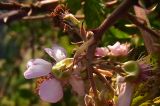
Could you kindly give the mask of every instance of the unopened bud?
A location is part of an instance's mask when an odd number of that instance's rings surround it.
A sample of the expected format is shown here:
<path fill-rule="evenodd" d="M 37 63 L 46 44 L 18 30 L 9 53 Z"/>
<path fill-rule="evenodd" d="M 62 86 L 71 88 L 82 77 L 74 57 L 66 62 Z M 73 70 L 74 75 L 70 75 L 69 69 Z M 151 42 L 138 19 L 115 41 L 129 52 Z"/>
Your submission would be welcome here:
<path fill-rule="evenodd" d="M 63 19 L 67 21 L 71 21 L 73 24 L 78 25 L 80 24 L 80 21 L 76 19 L 74 15 L 72 14 L 66 14 Z"/>

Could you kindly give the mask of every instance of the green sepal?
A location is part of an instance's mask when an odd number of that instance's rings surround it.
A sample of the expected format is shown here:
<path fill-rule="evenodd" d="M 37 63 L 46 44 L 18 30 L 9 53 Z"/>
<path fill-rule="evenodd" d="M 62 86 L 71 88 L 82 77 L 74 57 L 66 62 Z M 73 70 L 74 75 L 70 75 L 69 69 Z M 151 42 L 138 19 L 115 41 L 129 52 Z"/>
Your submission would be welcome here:
<path fill-rule="evenodd" d="M 70 76 L 70 72 L 68 71 L 55 70 L 53 71 L 52 72 L 56 78 L 61 79 L 65 79 L 69 77 Z"/>
<path fill-rule="evenodd" d="M 123 71 L 124 69 L 124 73 L 125 71 L 127 75 L 125 76 L 125 80 L 128 81 L 132 81 L 136 80 L 139 75 L 140 71 L 140 69 L 138 63 L 135 61 L 127 61 L 129 62 L 125 62 L 122 66 Z"/>
<path fill-rule="evenodd" d="M 73 60 L 73 58 L 67 58 L 65 59 L 64 59 L 55 64 L 52 68 L 52 71 L 57 70 L 63 70 L 67 68 L 72 64 Z"/>
<path fill-rule="evenodd" d="M 57 63 L 52 67 L 52 72 L 54 75 L 56 77 L 61 79 L 69 77 L 70 73 L 67 71 L 67 67 L 68 69 L 71 65 L 73 61 L 73 58 L 68 58 L 64 59 Z"/>

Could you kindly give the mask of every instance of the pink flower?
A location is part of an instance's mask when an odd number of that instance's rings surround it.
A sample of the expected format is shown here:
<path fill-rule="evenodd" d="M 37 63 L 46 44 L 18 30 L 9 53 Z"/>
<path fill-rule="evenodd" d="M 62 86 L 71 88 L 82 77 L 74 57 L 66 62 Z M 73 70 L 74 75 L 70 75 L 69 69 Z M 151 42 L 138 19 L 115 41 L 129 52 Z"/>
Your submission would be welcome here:
<path fill-rule="evenodd" d="M 73 91 L 75 92 L 80 96 L 84 96 L 85 92 L 84 87 L 84 83 L 80 76 L 79 75 L 80 68 L 79 70 L 77 66 L 76 68 L 76 73 L 75 71 L 73 76 L 72 74 L 69 78 L 69 82 L 72 87 Z M 53 58 L 58 62 L 66 58 L 67 56 L 66 57 L 66 53 L 65 49 L 57 45 L 55 45 L 51 48 L 52 49 L 48 48 L 43 49 Z"/>
<path fill-rule="evenodd" d="M 129 46 L 131 45 L 127 44 L 120 44 L 120 42 L 116 42 L 113 46 L 109 45 L 108 46 L 108 47 L 110 51 L 110 55 L 113 56 L 126 56 L 127 55 L 129 51 Z"/>
<path fill-rule="evenodd" d="M 61 100 L 63 96 L 63 89 L 61 84 L 60 81 L 55 78 L 54 77 L 51 73 L 50 74 L 52 68 L 52 64 L 42 59 L 34 59 L 30 60 L 27 64 L 27 69 L 24 73 L 24 77 L 27 79 L 38 78 L 40 78 L 44 76 L 45 77 L 39 85 L 38 88 L 38 93 L 41 99 L 48 102 L 55 103 Z"/>
<path fill-rule="evenodd" d="M 59 79 L 61 78 L 56 77 L 56 73 L 54 76 L 53 73 L 53 68 L 51 63 L 46 61 L 42 59 L 31 59 L 27 64 L 27 69 L 24 73 L 24 77 L 27 79 L 38 78 L 37 83 L 37 90 L 36 90 L 42 100 L 53 103 L 55 103 L 61 100 L 63 96 L 63 90 L 62 85 Z M 56 62 L 59 62 L 54 65 L 56 69 L 54 69 L 58 71 L 62 74 L 60 70 L 61 70 L 61 67 L 63 67 L 67 65 L 70 65 L 70 63 L 72 59 L 68 58 L 66 58 L 66 53 L 65 49 L 57 45 L 54 45 L 51 49 L 49 48 L 45 48 L 45 50 L 49 55 L 50 56 L 55 59 Z M 76 68 L 73 74 L 73 72 L 72 71 L 72 75 L 68 76 L 68 80 L 72 87 L 75 92 L 78 93 L 79 96 L 84 96 L 85 93 L 83 80 L 81 78 L 79 74 L 78 68 Z M 64 80 L 62 83 L 65 82 Z"/>
<path fill-rule="evenodd" d="M 48 52 L 48 55 L 54 59 L 55 59 L 56 62 L 58 62 L 66 58 L 67 56 L 66 50 L 58 45 L 54 44 L 52 48 L 46 48 L 44 49 L 47 54 Z"/>
<path fill-rule="evenodd" d="M 96 48 L 95 56 L 102 57 L 106 56 L 109 52 L 108 48 L 104 47 L 100 47 Z"/>
<path fill-rule="evenodd" d="M 120 42 L 116 42 L 113 46 L 109 45 L 106 47 L 100 47 L 96 48 L 95 55 L 96 56 L 100 57 L 111 56 L 126 56 L 129 52 L 129 47 L 130 45 L 126 43 L 127 44 L 120 44 Z"/>
<path fill-rule="evenodd" d="M 61 83 L 56 79 L 55 78 L 51 78 L 51 79 L 45 81 L 40 85 L 38 95 L 39 93 L 40 98 L 45 101 L 52 103 L 55 103 L 61 100 L 63 96 L 63 91 Z"/>

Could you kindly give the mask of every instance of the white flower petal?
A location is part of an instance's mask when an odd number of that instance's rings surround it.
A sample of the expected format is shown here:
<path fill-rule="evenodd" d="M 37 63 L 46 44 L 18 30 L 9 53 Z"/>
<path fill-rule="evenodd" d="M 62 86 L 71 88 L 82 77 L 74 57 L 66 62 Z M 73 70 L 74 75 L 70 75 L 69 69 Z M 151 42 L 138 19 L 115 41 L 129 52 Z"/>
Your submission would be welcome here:
<path fill-rule="evenodd" d="M 33 60 L 34 59 L 30 60 L 27 64 L 28 69 L 24 72 L 24 77 L 27 79 L 36 78 L 37 77 L 44 76 L 50 73 L 52 68 L 52 64 L 42 59 L 35 59 Z"/>
<path fill-rule="evenodd" d="M 43 64 L 41 65 L 45 64 L 43 65 L 47 64 L 45 65 L 52 64 L 47 61 L 42 59 L 32 59 L 28 61 L 27 66 L 28 67 L 30 67 L 34 65 L 40 65 Z"/>
<path fill-rule="evenodd" d="M 120 47 L 120 42 L 116 42 L 113 46 L 109 45 L 108 44 L 108 48 L 112 50 L 112 49 L 116 49 Z"/>
<path fill-rule="evenodd" d="M 50 49 L 51 48 L 46 48 L 44 49 L 47 54 L 48 52 L 48 55 L 55 59 L 57 62 L 62 60 L 67 57 L 66 52 L 67 51 L 63 48 L 57 45 L 55 45 Z"/>
<path fill-rule="evenodd" d="M 58 80 L 54 79 L 50 79 L 50 80 L 45 81 L 40 85 L 39 90 L 39 95 L 41 99 L 47 102 L 55 103 L 61 100 L 63 96 L 63 90 L 61 84 Z"/>
<path fill-rule="evenodd" d="M 39 77 L 44 76 L 50 73 L 51 71 L 52 66 L 47 66 L 49 67 L 40 65 L 35 65 L 31 67 L 30 67 L 24 72 L 24 76 L 26 79 L 30 79 Z"/>

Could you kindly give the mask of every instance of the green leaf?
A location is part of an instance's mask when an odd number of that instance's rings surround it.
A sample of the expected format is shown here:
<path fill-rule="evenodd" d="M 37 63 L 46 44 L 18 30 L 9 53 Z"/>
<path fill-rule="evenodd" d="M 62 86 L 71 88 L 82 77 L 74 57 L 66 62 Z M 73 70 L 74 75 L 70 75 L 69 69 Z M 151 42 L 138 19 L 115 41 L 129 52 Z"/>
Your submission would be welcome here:
<path fill-rule="evenodd" d="M 127 39 L 131 37 L 126 33 L 114 27 L 112 27 L 109 29 L 110 33 L 112 33 L 116 38 L 121 39 Z"/>
<path fill-rule="evenodd" d="M 81 7 L 81 0 L 66 0 L 67 4 L 67 8 L 68 6 L 70 10 L 72 14 L 73 12 L 75 14 Z"/>
<path fill-rule="evenodd" d="M 104 17 L 103 19 L 104 13 L 103 6 L 101 0 L 85 0 L 84 9 L 85 19 L 86 23 L 89 28 L 94 28 L 99 25 L 101 25 L 99 24 L 103 21 Z"/>
<path fill-rule="evenodd" d="M 144 96 L 139 96 L 135 97 L 132 101 L 132 102 L 131 106 L 137 106 L 141 100 L 142 100 L 146 97 Z"/>

